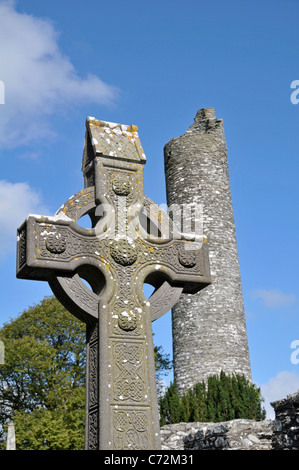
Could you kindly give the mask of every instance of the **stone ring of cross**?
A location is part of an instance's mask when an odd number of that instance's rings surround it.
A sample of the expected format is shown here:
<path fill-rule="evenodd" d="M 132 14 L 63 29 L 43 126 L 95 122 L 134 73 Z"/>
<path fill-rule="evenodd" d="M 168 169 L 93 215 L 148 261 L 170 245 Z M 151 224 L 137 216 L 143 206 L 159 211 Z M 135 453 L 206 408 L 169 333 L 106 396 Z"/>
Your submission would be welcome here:
<path fill-rule="evenodd" d="M 103 223 L 102 217 L 96 215 L 104 212 L 95 202 L 94 187 L 90 187 L 72 196 L 56 213 L 53 220 L 64 220 L 66 214 L 77 225 L 76 230 L 84 236 L 90 239 L 92 244 L 95 248 L 87 264 L 84 255 L 77 259 L 77 267 L 75 271 L 70 273 L 61 275 L 53 272 L 49 279 L 49 283 L 57 298 L 61 299 L 62 303 L 80 319 L 88 321 L 89 317 L 98 318 L 98 306 L 101 294 L 109 284 L 110 273 L 106 272 L 106 280 L 104 271 L 98 271 L 100 255 L 94 240 L 98 237 L 99 240 L 103 239 L 107 233 L 103 226 L 107 227 L 110 222 Z M 154 275 L 159 268 L 158 262 L 144 267 L 140 283 L 148 282 L 153 285 L 155 289 L 149 299 L 152 321 L 156 320 L 169 311 L 178 300 L 183 290 L 183 286 L 177 286 L 170 283 L 172 275 L 166 268 L 163 277 L 157 282 Z M 139 214 L 138 229 L 135 225 L 135 230 L 146 240 L 162 244 L 170 241 L 169 235 L 173 233 L 173 224 L 167 213 L 161 209 L 158 205 L 146 197 L 144 206 Z M 56 243 L 46 248 L 56 254 L 61 244 L 61 250 L 65 249 L 65 239 L 57 234 Z M 86 215 L 89 215 L 92 225 L 96 225 L 91 229 L 87 229 L 80 226 L 80 219 Z M 159 220 L 160 226 L 165 228 L 165 236 L 157 237 L 156 214 L 160 214 Z M 111 285 L 111 296 L 115 290 Z M 56 237 L 51 234 L 50 241 Z M 46 223 L 45 217 L 42 223 Z M 107 219 L 111 220 L 106 213 Z M 113 256 L 114 251 L 110 250 Z M 122 241 L 122 236 L 118 239 Z M 142 291 L 137 289 L 137 293 Z"/>

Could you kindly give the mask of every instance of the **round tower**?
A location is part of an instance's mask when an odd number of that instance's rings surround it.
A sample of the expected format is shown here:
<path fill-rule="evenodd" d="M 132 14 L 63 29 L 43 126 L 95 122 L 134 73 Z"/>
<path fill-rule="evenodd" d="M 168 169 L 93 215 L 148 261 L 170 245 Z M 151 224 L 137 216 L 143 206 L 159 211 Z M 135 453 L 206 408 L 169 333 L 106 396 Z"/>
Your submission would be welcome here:
<path fill-rule="evenodd" d="M 180 393 L 211 375 L 219 374 L 222 369 L 226 374 L 244 374 L 247 379 L 251 381 L 251 372 L 237 246 L 228 169 L 227 150 L 222 119 L 217 119 L 213 108 L 198 110 L 193 125 L 180 137 L 172 139 L 165 146 L 164 150 L 167 202 L 168 206 L 175 204 L 183 205 L 192 203 L 201 205 L 203 210 L 203 233 L 208 239 L 211 276 L 211 284 L 196 294 L 182 294 L 172 311 L 174 378 Z"/>

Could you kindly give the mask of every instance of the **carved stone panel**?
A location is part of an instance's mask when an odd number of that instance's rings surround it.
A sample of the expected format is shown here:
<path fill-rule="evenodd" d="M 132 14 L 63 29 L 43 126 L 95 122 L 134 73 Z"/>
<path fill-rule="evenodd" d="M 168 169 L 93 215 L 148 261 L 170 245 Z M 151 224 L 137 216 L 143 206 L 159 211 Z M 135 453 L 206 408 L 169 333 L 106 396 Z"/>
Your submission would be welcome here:
<path fill-rule="evenodd" d="M 115 342 L 113 344 L 113 402 L 124 404 L 127 403 L 143 403 L 148 401 L 146 372 L 145 361 L 146 353 L 144 343 L 138 342 Z"/>
<path fill-rule="evenodd" d="M 136 411 L 124 408 L 121 410 L 113 410 L 113 433 L 114 447 L 115 449 L 134 450 L 141 450 L 148 449 L 149 440 L 148 431 L 150 426 L 148 410 L 144 409 Z"/>

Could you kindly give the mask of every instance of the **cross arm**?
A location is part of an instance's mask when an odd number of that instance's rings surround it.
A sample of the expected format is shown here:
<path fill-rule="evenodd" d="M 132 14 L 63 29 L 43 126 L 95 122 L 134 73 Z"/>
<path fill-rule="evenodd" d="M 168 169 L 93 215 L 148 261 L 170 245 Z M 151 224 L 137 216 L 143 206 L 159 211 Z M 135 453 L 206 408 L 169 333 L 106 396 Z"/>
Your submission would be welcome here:
<path fill-rule="evenodd" d="M 79 266 L 84 265 L 85 259 L 88 255 L 90 265 L 90 259 L 94 258 L 95 264 L 99 264 L 101 260 L 105 267 L 105 259 L 99 251 L 100 247 L 99 241 L 96 237 L 93 229 L 85 229 L 76 224 L 72 219 L 61 213 L 53 217 L 29 215 L 26 220 L 18 229 L 17 246 L 17 278 L 23 279 L 42 280 L 47 280 L 53 271 L 71 273 L 75 271 Z"/>

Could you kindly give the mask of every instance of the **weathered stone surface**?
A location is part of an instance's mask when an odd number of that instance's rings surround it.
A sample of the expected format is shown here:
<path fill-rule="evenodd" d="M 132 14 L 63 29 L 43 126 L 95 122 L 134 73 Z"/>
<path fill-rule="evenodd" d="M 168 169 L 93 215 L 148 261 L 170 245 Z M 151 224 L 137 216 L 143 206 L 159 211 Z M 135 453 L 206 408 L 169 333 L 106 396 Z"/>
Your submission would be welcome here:
<path fill-rule="evenodd" d="M 272 428 L 273 424 L 271 420 L 267 420 L 259 422 L 251 420 L 238 419 L 220 423 L 182 423 L 163 426 L 161 430 L 162 449 L 167 450 L 263 450 L 272 450 Z"/>
<path fill-rule="evenodd" d="M 194 203 L 203 206 L 203 234 L 208 240 L 212 282 L 207 288 L 193 296 L 184 293 L 172 310 L 174 373 L 176 384 L 180 393 L 189 388 L 196 383 L 206 379 L 208 375 L 219 374 L 222 369 L 228 374 L 242 373 L 251 381 L 251 372 L 239 265 L 228 169 L 227 152 L 222 119 L 216 119 L 213 108 L 199 110 L 195 118 L 194 124 L 180 137 L 172 139 L 165 145 L 164 154 L 168 206 Z"/>
<path fill-rule="evenodd" d="M 299 392 L 289 395 L 284 399 L 271 403 L 275 411 L 274 431 L 273 442 L 273 448 L 276 450 L 299 450 Z"/>
<path fill-rule="evenodd" d="M 6 450 L 16 450 L 16 445 L 15 428 L 14 423 L 10 423 L 8 424 L 7 439 Z"/>

